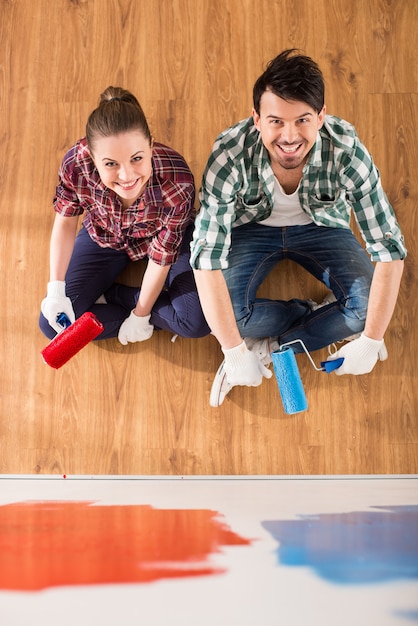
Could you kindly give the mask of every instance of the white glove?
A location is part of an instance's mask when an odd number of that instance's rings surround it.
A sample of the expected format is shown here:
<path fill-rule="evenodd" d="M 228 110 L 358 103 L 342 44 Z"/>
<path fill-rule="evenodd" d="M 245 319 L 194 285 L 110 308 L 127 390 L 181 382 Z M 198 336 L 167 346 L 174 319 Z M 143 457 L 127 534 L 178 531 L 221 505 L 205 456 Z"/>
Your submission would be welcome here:
<path fill-rule="evenodd" d="M 48 283 L 47 290 L 47 296 L 41 301 L 41 309 L 42 313 L 47 320 L 50 326 L 58 333 L 63 330 L 63 326 L 57 323 L 57 319 L 60 313 L 64 313 L 69 319 L 72 324 L 75 320 L 75 315 L 71 300 L 66 296 L 65 289 L 66 284 L 65 281 L 52 281 Z"/>
<path fill-rule="evenodd" d="M 375 340 L 367 337 L 363 332 L 360 337 L 344 345 L 337 353 L 333 354 L 329 361 L 340 357 L 344 357 L 344 363 L 334 372 L 338 375 L 348 374 L 359 375 L 370 373 L 374 367 L 378 359 L 383 360 L 387 359 L 387 353 L 384 344 L 384 340 Z"/>
<path fill-rule="evenodd" d="M 149 323 L 150 315 L 144 316 L 137 316 L 132 310 L 128 318 L 124 320 L 119 330 L 118 337 L 121 344 L 126 345 L 130 342 L 133 343 L 143 341 L 148 339 L 153 335 L 154 326 Z"/>
<path fill-rule="evenodd" d="M 259 386 L 262 382 L 263 377 L 270 378 L 273 374 L 267 367 L 263 365 L 257 355 L 249 350 L 244 341 L 238 346 L 230 349 L 222 350 L 225 357 L 225 372 L 228 383 L 232 385 Z"/>

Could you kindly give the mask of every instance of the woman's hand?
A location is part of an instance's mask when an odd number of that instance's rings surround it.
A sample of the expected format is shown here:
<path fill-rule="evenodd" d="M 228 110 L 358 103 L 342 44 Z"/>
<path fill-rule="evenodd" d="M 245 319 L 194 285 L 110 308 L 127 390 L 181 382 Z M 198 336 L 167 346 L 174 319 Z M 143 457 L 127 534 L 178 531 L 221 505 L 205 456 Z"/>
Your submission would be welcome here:
<path fill-rule="evenodd" d="M 138 317 L 133 310 L 127 319 L 122 324 L 119 330 L 118 339 L 122 345 L 126 345 L 129 343 L 133 343 L 147 340 L 153 335 L 154 326 L 149 323 L 150 315 Z"/>
<path fill-rule="evenodd" d="M 71 300 L 66 296 L 65 287 L 65 281 L 52 281 L 48 283 L 47 291 L 47 295 L 43 300 L 41 304 L 41 309 L 42 313 L 47 320 L 50 326 L 58 333 L 63 330 L 64 327 L 58 323 L 57 319 L 60 313 L 64 313 L 72 324 L 75 320 L 75 316 Z"/>

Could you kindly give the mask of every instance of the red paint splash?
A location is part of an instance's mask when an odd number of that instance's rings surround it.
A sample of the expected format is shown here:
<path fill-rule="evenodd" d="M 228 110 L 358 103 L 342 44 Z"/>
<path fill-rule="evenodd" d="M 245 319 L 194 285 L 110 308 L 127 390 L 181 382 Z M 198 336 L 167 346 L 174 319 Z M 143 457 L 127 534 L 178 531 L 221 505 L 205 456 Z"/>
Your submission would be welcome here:
<path fill-rule="evenodd" d="M 221 551 L 222 546 L 247 545 L 252 541 L 240 537 L 223 524 L 217 512 L 206 510 L 175 510 L 155 509 L 147 505 L 105 506 L 87 502 L 47 502 L 23 502 L 0 506 L 0 589 L 27 591 L 34 591 L 54 586 L 117 583 L 142 583 L 155 581 L 160 579 L 219 574 L 225 570 L 208 563 L 210 555 Z"/>

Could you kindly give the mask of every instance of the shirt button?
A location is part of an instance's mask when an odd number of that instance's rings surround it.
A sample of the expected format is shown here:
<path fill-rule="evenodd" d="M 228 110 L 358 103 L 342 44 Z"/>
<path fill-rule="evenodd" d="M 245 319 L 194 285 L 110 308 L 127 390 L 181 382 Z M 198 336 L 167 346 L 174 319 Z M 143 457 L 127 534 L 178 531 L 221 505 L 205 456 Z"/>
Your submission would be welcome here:
<path fill-rule="evenodd" d="M 388 240 L 393 236 L 392 233 L 393 232 L 388 231 L 390 232 L 386 232 L 384 235 L 385 239 Z"/>

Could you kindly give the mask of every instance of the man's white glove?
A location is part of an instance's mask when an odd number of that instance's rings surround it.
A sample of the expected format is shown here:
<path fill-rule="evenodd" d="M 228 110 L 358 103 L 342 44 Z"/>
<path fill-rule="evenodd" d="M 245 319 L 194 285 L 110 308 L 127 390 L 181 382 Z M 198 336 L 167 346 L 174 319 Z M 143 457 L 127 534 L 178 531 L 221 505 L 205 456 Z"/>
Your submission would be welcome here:
<path fill-rule="evenodd" d="M 378 359 L 383 360 L 387 359 L 387 352 L 384 344 L 384 340 L 375 340 L 367 337 L 363 332 L 360 337 L 344 345 L 337 353 L 333 354 L 329 361 L 340 357 L 344 357 L 344 363 L 334 372 L 338 375 L 348 374 L 359 375 L 370 373 L 374 367 Z"/>
<path fill-rule="evenodd" d="M 267 367 L 263 365 L 258 356 L 249 350 L 244 341 L 238 346 L 230 349 L 222 350 L 225 357 L 225 370 L 227 381 L 232 386 L 238 385 L 253 386 L 258 386 L 262 383 L 263 377 L 270 378 L 273 374 Z"/>
<path fill-rule="evenodd" d="M 57 319 L 60 313 L 64 313 L 69 319 L 72 324 L 75 320 L 75 315 L 71 300 L 66 296 L 65 289 L 66 284 L 65 281 L 52 281 L 48 283 L 47 290 L 47 296 L 41 301 L 41 309 L 42 313 L 47 320 L 50 326 L 58 333 L 63 330 L 63 326 L 57 323 Z"/>
<path fill-rule="evenodd" d="M 129 316 L 122 324 L 119 330 L 118 337 L 121 344 L 126 345 L 130 342 L 133 343 L 143 341 L 148 339 L 153 335 L 154 326 L 149 323 L 151 315 L 143 316 L 137 316 L 132 310 Z"/>

